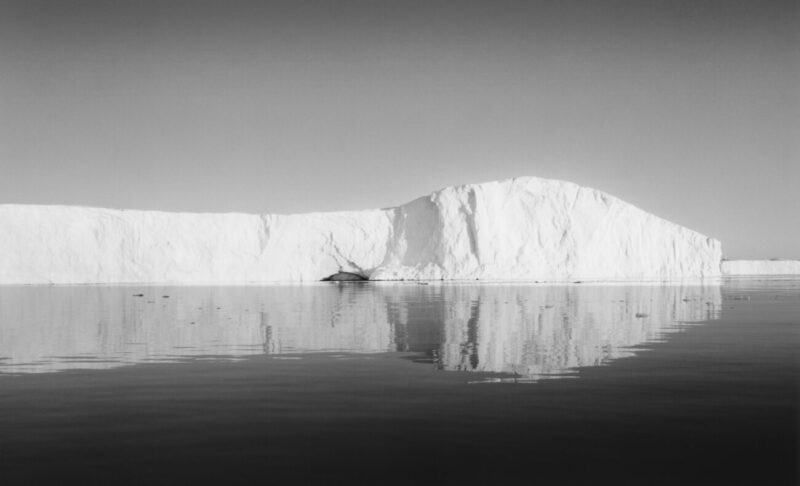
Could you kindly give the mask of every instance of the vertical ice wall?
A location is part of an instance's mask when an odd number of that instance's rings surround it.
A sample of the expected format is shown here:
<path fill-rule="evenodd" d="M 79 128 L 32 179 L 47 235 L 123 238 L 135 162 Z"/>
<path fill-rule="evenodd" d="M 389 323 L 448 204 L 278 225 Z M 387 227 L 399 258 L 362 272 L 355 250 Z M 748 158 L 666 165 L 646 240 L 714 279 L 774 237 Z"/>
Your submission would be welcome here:
<path fill-rule="evenodd" d="M 519 178 L 505 181 L 448 188 L 395 209 L 395 229 L 386 261 L 370 276 L 374 279 L 509 279 L 556 281 L 581 279 L 598 280 L 634 279 L 655 280 L 718 276 L 722 250 L 718 241 L 652 215 L 605 193 L 566 182 L 532 178 Z"/>

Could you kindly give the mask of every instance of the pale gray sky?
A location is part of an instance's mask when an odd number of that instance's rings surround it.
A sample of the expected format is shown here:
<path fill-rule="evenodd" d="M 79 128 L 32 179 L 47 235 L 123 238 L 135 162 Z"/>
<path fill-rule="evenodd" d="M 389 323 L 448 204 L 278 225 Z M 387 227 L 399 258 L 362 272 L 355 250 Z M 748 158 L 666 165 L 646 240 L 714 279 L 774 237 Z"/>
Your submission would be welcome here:
<path fill-rule="evenodd" d="M 797 1 L 470 1 L 136 1 L 0 1 L 0 203 L 63 204 L 190 211 L 295 212 L 359 209 L 397 205 L 445 186 L 528 175 L 563 179 L 607 191 L 648 211 L 721 240 L 730 258 L 800 258 L 800 77 Z"/>

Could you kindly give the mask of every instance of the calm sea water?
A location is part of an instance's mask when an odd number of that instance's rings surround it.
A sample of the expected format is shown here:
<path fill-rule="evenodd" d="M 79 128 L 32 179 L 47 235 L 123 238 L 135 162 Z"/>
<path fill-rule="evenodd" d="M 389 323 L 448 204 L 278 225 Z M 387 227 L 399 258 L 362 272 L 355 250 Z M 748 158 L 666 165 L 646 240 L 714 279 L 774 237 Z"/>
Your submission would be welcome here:
<path fill-rule="evenodd" d="M 0 287 L 0 480 L 1 484 L 78 483 L 87 484 L 279 483 L 368 484 L 704 484 L 794 485 L 798 478 L 800 343 L 800 280 L 735 280 L 708 286 L 566 286 L 336 283 L 304 286 L 200 287 L 104 286 Z"/>

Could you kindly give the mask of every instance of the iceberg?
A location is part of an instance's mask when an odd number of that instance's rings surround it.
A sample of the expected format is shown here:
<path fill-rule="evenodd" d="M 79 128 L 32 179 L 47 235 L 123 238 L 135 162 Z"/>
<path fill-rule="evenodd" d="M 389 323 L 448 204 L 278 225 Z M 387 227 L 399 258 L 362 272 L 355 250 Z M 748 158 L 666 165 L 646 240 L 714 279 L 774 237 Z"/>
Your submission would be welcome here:
<path fill-rule="evenodd" d="M 721 245 L 718 241 L 660 218 L 608 194 L 568 182 L 530 177 L 522 177 L 502 181 L 449 187 L 397 207 L 373 210 L 286 215 L 229 213 L 225 214 L 176 213 L 60 206 L 0 205 L 0 284 L 173 283 L 242 283 L 318 281 L 343 271 L 374 280 L 513 280 L 551 282 L 638 280 L 655 281 L 720 277 Z"/>

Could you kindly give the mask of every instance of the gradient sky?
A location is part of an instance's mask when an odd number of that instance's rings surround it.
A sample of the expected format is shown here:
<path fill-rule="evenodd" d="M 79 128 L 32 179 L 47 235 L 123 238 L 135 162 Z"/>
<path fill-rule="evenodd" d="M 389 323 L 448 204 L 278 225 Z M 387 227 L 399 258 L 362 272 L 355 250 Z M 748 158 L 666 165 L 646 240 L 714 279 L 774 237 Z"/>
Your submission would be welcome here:
<path fill-rule="evenodd" d="M 287 213 L 389 207 L 446 186 L 526 175 L 563 179 L 604 190 L 655 214 L 721 240 L 727 258 L 800 258 L 800 20 L 797 1 L 470 1 L 129 1 L 0 1 L 0 203 L 60 204 L 188 211 Z"/>

